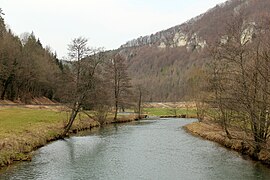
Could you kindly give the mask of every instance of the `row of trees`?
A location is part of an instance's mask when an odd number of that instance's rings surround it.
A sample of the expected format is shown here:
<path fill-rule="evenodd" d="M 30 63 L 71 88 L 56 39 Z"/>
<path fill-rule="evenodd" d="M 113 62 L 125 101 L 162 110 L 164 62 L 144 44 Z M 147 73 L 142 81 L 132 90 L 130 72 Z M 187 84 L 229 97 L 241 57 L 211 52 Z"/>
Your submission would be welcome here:
<path fill-rule="evenodd" d="M 219 41 L 210 48 L 210 53 L 212 60 L 205 72 L 204 84 L 202 93 L 203 95 L 202 102 L 210 106 L 210 116 L 219 121 L 229 138 L 237 137 L 228 128 L 234 126 L 240 127 L 247 134 L 243 140 L 254 148 L 254 154 L 256 158 L 262 149 L 267 149 L 267 145 L 270 135 L 270 121 L 269 117 L 270 99 L 270 39 L 269 18 L 261 18 L 261 22 L 248 22 L 243 15 L 238 15 L 227 25 L 226 36 L 220 37 L 221 41 Z"/>
<path fill-rule="evenodd" d="M 61 72 L 61 64 L 57 59 L 55 54 L 51 52 L 50 48 L 44 48 L 39 40 L 35 37 L 33 33 L 29 34 L 25 34 L 20 38 L 12 33 L 12 31 L 6 28 L 2 14 L 0 14 L 0 99 L 4 100 L 5 99 L 11 100 L 13 101 L 18 100 L 28 103 L 32 97 L 39 96 L 45 96 L 51 99 L 55 97 L 56 90 L 55 86 L 57 79 L 53 77 L 58 77 Z"/>

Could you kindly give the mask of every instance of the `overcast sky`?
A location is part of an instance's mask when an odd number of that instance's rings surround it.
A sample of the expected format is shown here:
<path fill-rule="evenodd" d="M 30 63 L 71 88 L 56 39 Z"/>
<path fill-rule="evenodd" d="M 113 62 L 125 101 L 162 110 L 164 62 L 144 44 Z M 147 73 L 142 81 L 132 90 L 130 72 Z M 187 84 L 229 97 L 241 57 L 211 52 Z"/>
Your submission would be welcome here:
<path fill-rule="evenodd" d="M 226 0 L 0 0 L 0 6 L 5 14 L 4 18 L 7 25 L 12 29 L 15 34 L 19 35 L 25 32 L 33 32 L 41 41 L 44 46 L 48 45 L 57 52 L 60 59 L 67 54 L 67 46 L 73 38 L 81 36 L 88 38 L 89 42 L 89 46 L 98 47 L 103 47 L 108 50 L 117 48 L 129 40 L 142 36 L 151 34 L 156 32 L 182 23 L 191 18 L 203 13 L 217 4 L 224 2 Z"/>

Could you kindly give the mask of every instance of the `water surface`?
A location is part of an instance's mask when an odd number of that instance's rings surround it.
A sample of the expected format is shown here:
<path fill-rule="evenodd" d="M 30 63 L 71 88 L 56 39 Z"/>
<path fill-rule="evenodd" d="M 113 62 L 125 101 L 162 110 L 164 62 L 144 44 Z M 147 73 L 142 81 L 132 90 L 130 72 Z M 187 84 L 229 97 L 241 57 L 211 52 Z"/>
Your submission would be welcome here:
<path fill-rule="evenodd" d="M 203 180 L 220 179 L 241 180 L 270 179 L 270 169 L 252 161 L 243 159 L 238 153 L 231 151 L 220 146 L 215 143 L 198 138 L 186 133 L 182 126 L 196 120 L 188 119 L 163 119 L 159 120 L 143 121 L 129 124 L 115 125 L 108 126 L 82 136 L 74 137 L 64 140 L 59 140 L 39 149 L 35 154 L 31 162 L 27 162 L 19 163 L 0 173 L 0 179 L 50 179 L 55 180 L 91 179 L 140 180 L 168 180 L 181 179 L 186 180 L 190 179 Z"/>

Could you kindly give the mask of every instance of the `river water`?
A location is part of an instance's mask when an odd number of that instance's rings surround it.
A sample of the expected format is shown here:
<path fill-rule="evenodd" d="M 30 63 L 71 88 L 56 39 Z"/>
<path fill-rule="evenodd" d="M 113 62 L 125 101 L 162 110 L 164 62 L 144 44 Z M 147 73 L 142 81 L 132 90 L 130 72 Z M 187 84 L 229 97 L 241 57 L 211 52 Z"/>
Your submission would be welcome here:
<path fill-rule="evenodd" d="M 26 162 L 18 163 L 5 170 L 0 172 L 0 179 L 21 179 L 27 179 L 78 180 L 82 179 L 121 180 L 176 180 L 180 179 L 187 180 L 191 179 L 198 180 L 224 179 L 237 180 L 270 179 L 270 169 L 252 161 L 244 159 L 237 153 L 224 148 L 214 143 L 188 134 L 182 127 L 183 126 L 196 120 L 188 119 L 162 119 L 136 122 L 130 124 L 112 125 L 89 132 L 81 136 L 72 137 L 65 140 L 59 140 L 37 150 L 31 162 Z"/>

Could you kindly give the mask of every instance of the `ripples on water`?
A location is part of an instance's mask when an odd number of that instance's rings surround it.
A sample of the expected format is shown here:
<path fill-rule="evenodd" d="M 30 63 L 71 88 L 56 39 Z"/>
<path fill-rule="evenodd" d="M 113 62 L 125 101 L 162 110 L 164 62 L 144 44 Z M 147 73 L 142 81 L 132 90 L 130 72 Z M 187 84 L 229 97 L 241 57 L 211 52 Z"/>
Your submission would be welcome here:
<path fill-rule="evenodd" d="M 242 179 L 246 180 L 265 179 L 270 179 L 270 170 L 259 164 L 254 162 L 245 160 L 237 153 L 228 150 L 212 142 L 203 140 L 200 138 L 194 137 L 186 133 L 181 127 L 186 124 L 195 121 L 190 119 L 168 119 L 164 120 L 135 122 L 127 125 L 113 125 L 93 131 L 80 137 L 74 137 L 64 140 L 59 140 L 39 149 L 31 162 L 27 162 L 19 163 L 6 170 L 1 172 L 0 179 L 61 179 L 65 180 L 74 179 L 104 179 L 126 180 L 128 179 L 135 180 L 142 179 L 149 180 L 192 179 L 201 180 L 216 179 Z"/>

